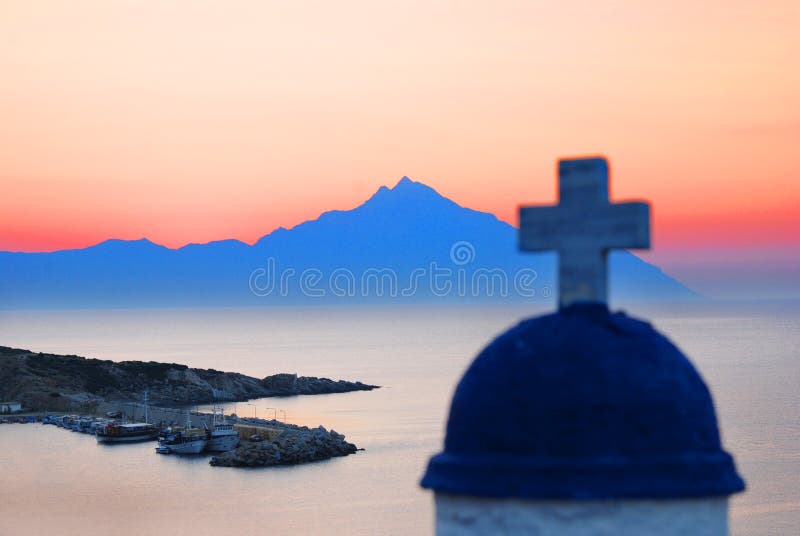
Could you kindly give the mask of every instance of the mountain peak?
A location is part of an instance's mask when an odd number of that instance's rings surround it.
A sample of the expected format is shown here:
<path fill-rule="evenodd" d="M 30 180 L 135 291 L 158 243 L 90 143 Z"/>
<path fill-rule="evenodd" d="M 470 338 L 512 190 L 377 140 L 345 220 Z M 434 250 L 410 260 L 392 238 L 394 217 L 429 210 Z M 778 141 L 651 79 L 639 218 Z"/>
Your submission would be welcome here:
<path fill-rule="evenodd" d="M 415 181 L 404 175 L 393 187 L 382 186 L 364 203 L 353 212 L 386 211 L 390 213 L 420 214 L 425 213 L 432 214 L 457 208 L 461 208 L 458 204 L 443 196 L 434 189 L 423 183 Z"/>
<path fill-rule="evenodd" d="M 423 183 L 415 181 L 404 175 L 393 187 L 381 186 L 369 200 L 370 201 L 390 202 L 405 201 L 447 200 L 431 187 Z"/>
<path fill-rule="evenodd" d="M 425 186 L 420 183 L 416 182 L 412 180 L 407 176 L 403 176 L 395 185 L 391 190 L 403 189 L 413 187 L 414 185 L 418 185 Z"/>
<path fill-rule="evenodd" d="M 120 239 L 114 238 L 105 240 L 85 249 L 99 251 L 103 250 L 108 251 L 136 250 L 159 249 L 168 249 L 163 246 L 155 243 L 145 237 L 138 239 Z"/>
<path fill-rule="evenodd" d="M 138 239 L 123 239 L 113 238 L 107 239 L 95 245 L 96 246 L 115 246 L 128 244 L 135 245 L 140 245 L 144 246 L 157 245 L 146 237 L 143 237 Z"/>

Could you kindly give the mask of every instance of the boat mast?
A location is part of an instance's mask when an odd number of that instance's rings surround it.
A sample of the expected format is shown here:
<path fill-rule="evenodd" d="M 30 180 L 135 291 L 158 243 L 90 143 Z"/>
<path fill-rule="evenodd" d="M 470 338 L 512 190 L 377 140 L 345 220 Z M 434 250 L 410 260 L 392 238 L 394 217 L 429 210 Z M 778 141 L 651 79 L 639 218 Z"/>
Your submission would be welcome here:
<path fill-rule="evenodd" d="M 144 396 L 144 422 L 148 424 L 148 391 L 149 390 L 145 389 Z"/>

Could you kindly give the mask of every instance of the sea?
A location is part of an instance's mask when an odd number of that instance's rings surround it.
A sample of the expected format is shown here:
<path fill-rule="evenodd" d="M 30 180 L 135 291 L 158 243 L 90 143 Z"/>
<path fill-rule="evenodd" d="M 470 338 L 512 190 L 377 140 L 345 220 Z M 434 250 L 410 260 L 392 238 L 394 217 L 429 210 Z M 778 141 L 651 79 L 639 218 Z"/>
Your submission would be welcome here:
<path fill-rule="evenodd" d="M 151 360 L 238 372 L 259 377 L 282 372 L 360 381 L 381 386 L 379 390 L 341 394 L 262 399 L 225 405 L 227 411 L 334 429 L 365 450 L 354 455 L 300 466 L 255 469 L 211 468 L 205 455 L 193 458 L 155 455 L 152 443 L 99 446 L 92 437 L 38 424 L 0 424 L 0 535 L 164 535 L 276 534 L 431 535 L 434 527 L 433 496 L 418 485 L 430 456 L 441 449 L 449 402 L 457 382 L 476 354 L 494 337 L 523 318 L 548 311 L 545 305 L 502 305 L 358 307 L 160 309 L 144 310 L 0 311 L 0 345 L 113 360 Z M 685 304 L 628 304 L 621 307 L 633 316 L 649 320 L 690 356 L 712 391 L 726 449 L 732 452 L 748 490 L 731 498 L 731 535 L 800 535 L 800 302 L 700 302 Z M 475 423 L 486 431 L 492 423 Z"/>

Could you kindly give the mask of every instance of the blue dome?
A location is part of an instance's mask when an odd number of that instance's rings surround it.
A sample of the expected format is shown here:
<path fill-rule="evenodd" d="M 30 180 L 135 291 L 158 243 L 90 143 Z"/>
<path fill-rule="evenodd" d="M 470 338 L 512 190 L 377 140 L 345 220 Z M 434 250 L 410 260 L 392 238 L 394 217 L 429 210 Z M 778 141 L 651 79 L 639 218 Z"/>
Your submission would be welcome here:
<path fill-rule="evenodd" d="M 447 427 L 444 451 L 431 459 L 421 486 L 444 493 L 503 498 L 554 499 L 680 498 L 727 495 L 744 490 L 744 482 L 737 473 L 731 456 L 722 449 L 713 403 L 707 387 L 687 358 L 667 339 L 648 324 L 619 313 L 612 313 L 602 304 L 571 305 L 554 314 L 528 319 L 498 337 L 480 353 L 459 383 L 453 399 Z"/>

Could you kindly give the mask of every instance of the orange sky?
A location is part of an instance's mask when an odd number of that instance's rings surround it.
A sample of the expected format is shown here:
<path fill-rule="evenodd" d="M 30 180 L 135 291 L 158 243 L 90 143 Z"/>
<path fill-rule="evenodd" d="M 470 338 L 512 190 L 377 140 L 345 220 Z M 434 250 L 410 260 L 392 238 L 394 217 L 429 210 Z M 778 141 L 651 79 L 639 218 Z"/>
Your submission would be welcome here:
<path fill-rule="evenodd" d="M 4 0 L 0 12 L 0 249 L 34 251 L 86 246 L 109 237 L 150 239 L 169 246 L 233 237 L 251 242 L 278 226 L 291 226 L 332 208 L 353 208 L 383 184 L 394 184 L 403 174 L 428 184 L 460 203 L 515 222 L 518 203 L 555 200 L 554 162 L 559 156 L 603 153 L 612 160 L 615 198 L 646 198 L 654 201 L 655 247 L 648 259 L 678 271 L 715 249 L 756 254 L 800 247 L 800 9 L 797 2 L 628 2 L 489 2 L 362 2 L 182 1 L 154 2 L 95 0 L 46 1 Z M 800 260 L 782 253 L 772 260 L 794 269 Z"/>

